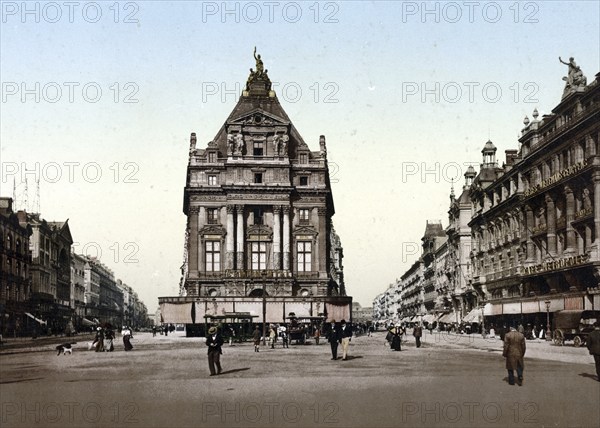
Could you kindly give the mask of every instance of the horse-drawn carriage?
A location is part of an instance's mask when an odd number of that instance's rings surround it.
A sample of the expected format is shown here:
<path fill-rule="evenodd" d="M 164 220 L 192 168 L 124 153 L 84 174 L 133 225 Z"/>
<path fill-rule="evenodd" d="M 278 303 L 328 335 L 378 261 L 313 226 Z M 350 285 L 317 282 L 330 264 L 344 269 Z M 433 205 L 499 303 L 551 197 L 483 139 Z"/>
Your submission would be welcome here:
<path fill-rule="evenodd" d="M 311 337 L 314 328 L 320 328 L 320 325 L 323 320 L 323 317 L 297 317 L 292 311 L 287 318 L 288 322 L 288 337 L 291 344 L 293 340 L 297 344 L 305 344 L 308 338 Z"/>
<path fill-rule="evenodd" d="M 554 327 L 553 340 L 556 345 L 562 346 L 564 342 L 572 340 L 575 347 L 579 347 L 585 344 L 588 335 L 593 329 L 593 324 L 600 319 L 600 311 L 585 310 L 563 310 L 555 313 L 553 323 Z"/>

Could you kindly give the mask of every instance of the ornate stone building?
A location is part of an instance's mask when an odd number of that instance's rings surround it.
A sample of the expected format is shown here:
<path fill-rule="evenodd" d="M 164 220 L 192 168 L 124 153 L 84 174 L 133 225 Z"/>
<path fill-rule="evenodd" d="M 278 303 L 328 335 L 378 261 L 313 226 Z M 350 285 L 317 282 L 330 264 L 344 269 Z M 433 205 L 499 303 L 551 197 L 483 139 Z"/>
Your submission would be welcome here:
<path fill-rule="evenodd" d="M 545 313 L 566 309 L 600 309 L 598 282 L 600 267 L 600 145 L 600 72 L 590 85 L 585 85 L 582 76 L 577 77 L 577 69 L 571 66 L 562 100 L 550 113 L 540 118 L 536 109 L 533 113 L 533 121 L 525 117 L 519 150 L 506 150 L 506 163 L 499 168 L 495 161 L 495 147 L 489 141 L 483 149 L 484 161 L 480 173 L 474 181 L 470 195 L 473 206 L 473 218 L 469 224 L 472 228 L 473 248 L 471 255 L 473 270 L 473 286 L 477 293 L 477 306 L 484 308 L 485 316 L 520 319 L 527 322 L 545 324 Z"/>
<path fill-rule="evenodd" d="M 203 323 L 205 316 L 245 312 L 260 318 L 263 292 L 267 299 L 267 322 L 283 322 L 291 311 L 298 316 L 318 316 L 324 314 L 350 317 L 350 297 L 346 297 L 343 278 L 342 250 L 339 238 L 333 229 L 332 218 L 335 212 L 330 183 L 325 136 L 319 138 L 319 151 L 311 150 L 288 117 L 271 87 L 271 82 L 259 56 L 256 56 L 256 71 L 252 70 L 246 86 L 237 104 L 215 137 L 203 148 L 197 147 L 196 133 L 191 134 L 186 186 L 184 193 L 184 212 L 187 216 L 186 250 L 180 298 L 160 297 L 164 322 Z M 190 303 L 195 303 L 192 320 Z"/>
<path fill-rule="evenodd" d="M 20 224 L 17 214 L 12 209 L 13 198 L 0 198 L 0 335 L 17 335 L 23 326 L 28 322 L 24 312 L 30 310 L 28 303 L 31 295 L 31 281 L 29 277 L 29 272 L 31 261 L 31 257 L 29 241 L 32 231 L 30 226 Z"/>

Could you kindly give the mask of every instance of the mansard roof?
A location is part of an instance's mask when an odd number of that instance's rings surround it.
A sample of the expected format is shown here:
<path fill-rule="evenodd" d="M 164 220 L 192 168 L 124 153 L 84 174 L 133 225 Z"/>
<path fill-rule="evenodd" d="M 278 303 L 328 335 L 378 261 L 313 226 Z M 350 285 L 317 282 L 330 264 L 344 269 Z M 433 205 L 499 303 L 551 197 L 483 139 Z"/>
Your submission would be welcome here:
<path fill-rule="evenodd" d="M 289 156 L 294 158 L 299 147 L 309 149 L 302 137 L 291 122 L 289 117 L 281 105 L 274 91 L 271 90 L 271 82 L 267 74 L 267 70 L 263 70 L 262 61 L 255 55 L 257 62 L 257 71 L 251 70 L 247 83 L 246 88 L 242 93 L 236 105 L 213 140 L 221 153 L 227 153 L 227 134 L 230 133 L 230 128 L 245 127 L 252 127 L 273 133 L 285 131 L 289 138 Z"/>

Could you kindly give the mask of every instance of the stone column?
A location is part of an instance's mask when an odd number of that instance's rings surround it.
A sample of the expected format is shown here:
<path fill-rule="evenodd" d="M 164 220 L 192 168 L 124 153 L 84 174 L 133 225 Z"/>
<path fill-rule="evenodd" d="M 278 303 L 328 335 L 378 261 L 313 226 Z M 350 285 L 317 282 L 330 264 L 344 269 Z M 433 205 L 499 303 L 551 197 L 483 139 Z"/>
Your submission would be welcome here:
<path fill-rule="evenodd" d="M 237 237 L 236 244 L 237 252 L 236 256 L 237 260 L 236 267 L 237 270 L 243 270 L 245 265 L 244 260 L 244 248 L 245 244 L 244 239 L 244 205 L 236 205 L 237 217 Z"/>
<path fill-rule="evenodd" d="M 526 235 L 527 239 L 526 244 L 526 249 L 527 253 L 526 258 L 526 262 L 533 263 L 535 259 L 534 257 L 535 249 L 532 236 L 532 231 L 535 226 L 533 210 L 530 206 L 525 206 L 526 214 Z"/>
<path fill-rule="evenodd" d="M 600 171 L 594 171 L 593 175 L 594 191 L 593 210 L 594 208 L 594 220 L 595 230 L 594 243 L 592 247 L 596 253 L 596 260 L 600 260 Z"/>
<path fill-rule="evenodd" d="M 572 190 L 569 186 L 565 186 L 564 189 L 566 200 L 566 244 L 565 255 L 573 255 L 576 251 L 576 238 L 575 231 L 571 223 L 574 219 L 575 211 L 575 203 L 574 194 Z"/>
<path fill-rule="evenodd" d="M 226 269 L 231 271 L 234 267 L 234 232 L 234 205 L 228 205 L 227 208 L 226 237 Z"/>
<path fill-rule="evenodd" d="M 547 217 L 547 238 L 548 252 L 550 256 L 554 257 L 557 253 L 556 221 L 556 210 L 554 201 L 548 193 L 545 197 Z"/>
<path fill-rule="evenodd" d="M 314 270 L 327 273 L 327 260 L 328 256 L 327 251 L 327 220 L 326 216 L 327 212 L 327 207 L 317 207 L 318 219 L 318 232 L 315 255 L 316 265 Z"/>
<path fill-rule="evenodd" d="M 189 232 L 188 249 L 188 267 L 189 277 L 194 278 L 198 278 L 198 253 L 199 249 L 198 232 L 198 219 L 199 207 L 189 207 L 189 223 L 190 228 Z"/>
<path fill-rule="evenodd" d="M 290 220 L 289 216 L 290 212 L 290 206 L 282 206 L 283 214 L 283 270 L 288 271 L 290 270 Z"/>
<path fill-rule="evenodd" d="M 274 215 L 273 220 L 273 270 L 281 270 L 281 247 L 280 234 L 281 236 L 280 222 L 281 206 L 273 206 L 273 211 Z"/>

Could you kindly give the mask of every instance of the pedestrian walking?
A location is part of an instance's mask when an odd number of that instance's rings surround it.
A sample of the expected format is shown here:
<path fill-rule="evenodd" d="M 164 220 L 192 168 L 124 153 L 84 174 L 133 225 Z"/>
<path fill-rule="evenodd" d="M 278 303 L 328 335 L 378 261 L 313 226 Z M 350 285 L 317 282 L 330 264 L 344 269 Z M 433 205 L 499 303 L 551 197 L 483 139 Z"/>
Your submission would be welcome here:
<path fill-rule="evenodd" d="M 352 327 L 346 324 L 346 321 L 342 318 L 341 323 L 342 350 L 343 352 L 342 359 L 343 361 L 347 360 L 347 356 L 352 336 Z"/>
<path fill-rule="evenodd" d="M 103 352 L 104 350 L 104 332 L 102 328 L 101 327 L 97 327 L 96 335 L 95 338 L 94 342 L 95 352 Z"/>
<path fill-rule="evenodd" d="M 287 331 L 287 327 L 283 326 L 279 329 L 281 330 L 280 334 L 282 341 L 282 347 L 285 348 L 289 348 L 289 339 Z"/>
<path fill-rule="evenodd" d="M 220 356 L 222 353 L 223 338 L 215 326 L 209 328 L 208 333 L 206 340 L 206 344 L 208 348 L 207 352 L 208 356 L 208 363 L 210 372 L 210 376 L 218 375 L 222 373 L 222 368 L 220 362 Z M 215 365 L 217 370 L 215 372 Z"/>
<path fill-rule="evenodd" d="M 392 335 L 391 338 L 391 346 L 390 346 L 393 351 L 401 351 L 401 337 L 404 331 L 399 323 L 397 326 L 392 328 L 390 331 Z"/>
<path fill-rule="evenodd" d="M 105 331 L 105 343 L 104 350 L 107 352 L 113 352 L 114 348 L 113 343 L 115 336 L 114 332 L 111 327 L 107 327 Z"/>
<path fill-rule="evenodd" d="M 130 341 L 132 337 L 132 333 L 130 329 L 126 326 L 123 326 L 122 330 L 123 342 L 125 351 L 129 351 L 133 349 L 133 347 Z"/>
<path fill-rule="evenodd" d="M 420 324 L 418 324 L 414 327 L 413 332 L 413 336 L 415 337 L 416 345 L 417 348 L 420 348 L 421 344 L 422 330 L 422 328 Z"/>
<path fill-rule="evenodd" d="M 157 330 L 156 325 L 153 325 L 152 328 L 152 332 L 154 338 L 156 335 Z"/>
<path fill-rule="evenodd" d="M 588 335 L 587 340 L 587 347 L 590 353 L 594 358 L 597 377 L 597 381 L 600 382 L 600 321 L 596 321 L 594 324 L 594 330 Z"/>
<path fill-rule="evenodd" d="M 526 350 L 526 345 L 525 336 L 514 328 L 512 325 L 509 332 L 505 334 L 504 341 L 503 355 L 506 359 L 506 368 L 508 371 L 508 381 L 510 385 L 515 385 L 514 370 L 516 370 L 518 378 L 517 382 L 520 387 L 523 383 L 524 357 Z"/>
<path fill-rule="evenodd" d="M 321 332 L 319 327 L 316 327 L 315 330 L 314 334 L 315 344 L 318 345 L 319 345 Z"/>
<path fill-rule="evenodd" d="M 337 354 L 338 344 L 342 342 L 341 331 L 336 324 L 335 319 L 332 319 L 329 330 L 327 334 L 327 338 L 329 343 L 330 343 L 332 356 L 331 360 L 337 360 Z"/>
<path fill-rule="evenodd" d="M 271 344 L 271 349 L 274 349 L 277 335 L 276 334 L 275 328 L 272 324 L 270 327 L 269 333 L 269 337 Z"/>
<path fill-rule="evenodd" d="M 259 329 L 259 326 L 257 325 L 253 333 L 254 349 L 255 352 L 259 352 L 261 336 L 261 333 Z"/>

